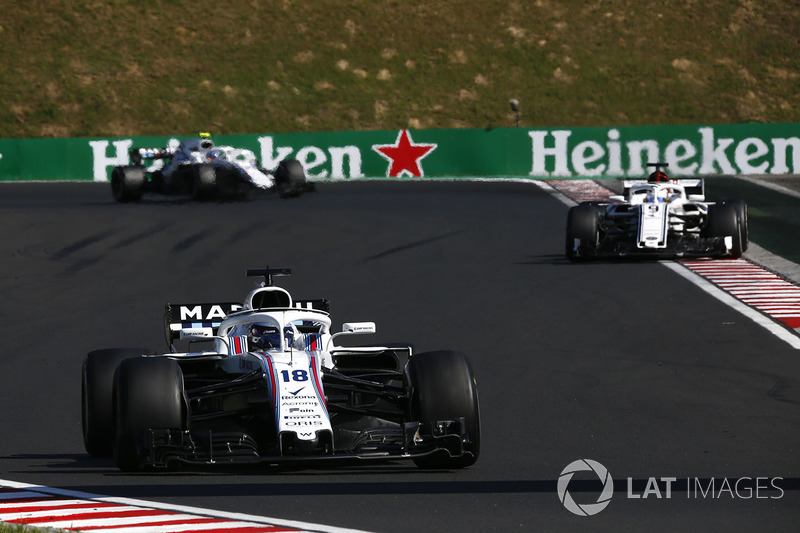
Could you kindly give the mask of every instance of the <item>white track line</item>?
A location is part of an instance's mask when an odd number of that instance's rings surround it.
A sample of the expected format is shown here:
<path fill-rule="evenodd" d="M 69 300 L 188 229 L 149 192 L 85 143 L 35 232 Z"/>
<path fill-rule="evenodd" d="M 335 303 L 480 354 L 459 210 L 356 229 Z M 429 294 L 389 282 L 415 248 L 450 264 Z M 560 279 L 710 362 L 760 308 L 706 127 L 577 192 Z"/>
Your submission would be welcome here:
<path fill-rule="evenodd" d="M 220 511 L 188 506 L 184 506 L 126 498 L 112 497 L 36 485 L 0 479 L 0 489 L 6 488 L 17 489 L 12 492 L 0 492 L 0 521 L 14 519 L 3 516 L 3 509 L 13 509 L 21 506 L 32 507 L 75 505 L 77 499 L 86 503 L 110 503 L 128 507 L 122 510 L 116 507 L 98 508 L 95 512 L 151 510 L 164 511 L 157 520 L 165 524 L 149 526 L 144 523 L 149 517 L 137 517 L 136 523 L 142 527 L 113 527 L 113 523 L 122 526 L 129 524 L 128 518 L 121 518 L 117 523 L 111 518 L 92 519 L 87 516 L 76 520 L 50 520 L 29 523 L 33 526 L 56 528 L 106 526 L 111 533 L 141 533 L 174 532 L 186 530 L 225 529 L 233 533 L 239 528 L 258 527 L 267 529 L 271 526 L 288 529 L 295 533 L 366 533 L 365 531 L 270 517 Z M 212 523 L 166 524 L 174 519 L 179 513 L 182 520 L 217 519 Z M 78 509 L 74 513 L 92 515 L 92 509 Z M 9 513 L 9 516 L 30 514 L 41 515 L 37 510 L 32 512 Z M 18 502 L 13 501 L 36 498 L 37 502 Z M 64 513 L 55 510 L 48 516 L 55 517 Z M 66 498 L 61 500 L 53 496 Z M 91 529 L 96 532 L 102 529 Z"/>

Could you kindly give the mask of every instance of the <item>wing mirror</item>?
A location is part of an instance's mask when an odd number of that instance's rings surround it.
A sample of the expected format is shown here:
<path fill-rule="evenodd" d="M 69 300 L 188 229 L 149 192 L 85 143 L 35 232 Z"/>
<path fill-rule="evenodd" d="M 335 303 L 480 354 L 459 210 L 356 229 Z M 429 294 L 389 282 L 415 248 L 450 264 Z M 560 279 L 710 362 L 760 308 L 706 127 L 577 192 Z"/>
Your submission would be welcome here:
<path fill-rule="evenodd" d="M 366 334 L 371 334 L 376 332 L 376 324 L 373 322 L 354 322 L 350 323 L 344 323 L 342 327 L 342 331 L 331 336 L 327 346 L 329 347 L 333 345 L 333 341 L 336 337 L 345 335 Z"/>
<path fill-rule="evenodd" d="M 342 331 L 340 334 L 368 334 L 376 332 L 376 324 L 373 322 L 356 322 L 354 323 L 347 323 L 343 324 Z"/>

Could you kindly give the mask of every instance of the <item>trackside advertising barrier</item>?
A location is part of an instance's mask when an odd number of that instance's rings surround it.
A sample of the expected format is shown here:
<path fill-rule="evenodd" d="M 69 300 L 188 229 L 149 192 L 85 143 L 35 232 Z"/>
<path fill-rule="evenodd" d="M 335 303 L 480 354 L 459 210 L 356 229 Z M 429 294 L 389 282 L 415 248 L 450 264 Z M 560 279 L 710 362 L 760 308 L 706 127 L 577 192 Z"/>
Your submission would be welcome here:
<path fill-rule="evenodd" d="M 550 178 L 586 178 L 639 177 L 648 175 L 647 162 L 666 161 L 671 175 L 707 175 L 800 174 L 800 123 L 766 124 L 752 124 L 637 127 L 521 128 L 354 131 L 273 134 L 219 135 L 213 137 L 215 143 L 253 152 L 267 169 L 274 169 L 280 160 L 289 157 L 298 158 L 312 180 L 331 180 L 377 178 L 499 177 Z M 113 166 L 128 164 L 130 148 L 160 148 L 177 145 L 181 138 L 196 136 L 191 134 L 171 137 L 29 139 L 0 139 L 0 180 L 107 181 Z"/>

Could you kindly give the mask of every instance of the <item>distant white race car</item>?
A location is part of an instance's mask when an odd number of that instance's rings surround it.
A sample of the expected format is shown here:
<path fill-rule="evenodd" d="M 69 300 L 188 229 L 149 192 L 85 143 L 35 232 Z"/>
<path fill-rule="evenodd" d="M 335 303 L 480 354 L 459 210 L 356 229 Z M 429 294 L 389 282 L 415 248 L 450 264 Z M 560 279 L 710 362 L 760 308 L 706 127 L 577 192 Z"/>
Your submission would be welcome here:
<path fill-rule="evenodd" d="M 470 363 L 462 353 L 451 351 L 414 353 L 409 345 L 345 347 L 337 343 L 342 337 L 376 332 L 374 322 L 345 323 L 341 332 L 332 333 L 327 300 L 294 300 L 287 290 L 272 285 L 272 276 L 290 274 L 290 269 L 249 269 L 248 275 L 265 276 L 265 282 L 239 303 L 166 305 L 165 330 L 171 352 L 153 355 L 142 349 L 107 349 L 90 352 L 84 362 L 82 374 L 82 423 L 85 448 L 92 457 L 114 457 L 120 470 L 162 469 L 185 463 L 205 464 L 274 463 L 297 461 L 412 459 L 421 468 L 462 468 L 474 464 L 480 452 L 480 426 L 477 388 Z M 210 345 L 205 351 L 176 351 L 175 342 Z"/>
<path fill-rule="evenodd" d="M 714 203 L 705 201 L 704 183 L 702 179 L 672 179 L 660 169 L 667 167 L 665 163 L 648 164 L 656 168 L 647 180 L 623 180 L 624 195 L 611 195 L 607 201 L 585 202 L 570 208 L 567 219 L 565 248 L 567 258 L 574 261 L 606 257 L 648 256 L 653 257 L 741 257 L 748 245 L 748 223 L 746 202 L 738 199 Z"/>
<path fill-rule="evenodd" d="M 308 182 L 302 164 L 295 159 L 283 159 L 275 170 L 261 168 L 253 151 L 216 145 L 209 134 L 203 133 L 200 137 L 181 140 L 177 145 L 165 148 L 134 148 L 130 150 L 130 165 L 115 166 L 111 174 L 112 196 L 119 202 L 123 203 L 139 201 L 144 193 L 155 193 L 167 195 L 182 195 L 198 200 L 216 200 L 237 198 L 254 189 L 277 191 L 281 197 L 292 197 L 314 190 L 314 183 Z"/>

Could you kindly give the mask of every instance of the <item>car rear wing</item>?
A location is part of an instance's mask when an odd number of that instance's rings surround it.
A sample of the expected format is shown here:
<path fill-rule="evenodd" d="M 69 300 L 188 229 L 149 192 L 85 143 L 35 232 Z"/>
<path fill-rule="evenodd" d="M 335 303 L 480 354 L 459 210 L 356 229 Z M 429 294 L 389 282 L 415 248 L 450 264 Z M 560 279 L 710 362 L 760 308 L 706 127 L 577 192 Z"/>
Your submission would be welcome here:
<path fill-rule="evenodd" d="M 133 165 L 140 165 L 144 164 L 143 161 L 150 161 L 171 158 L 175 153 L 168 148 L 132 148 L 129 152 L 129 156 L 130 160 Z"/>
<path fill-rule="evenodd" d="M 669 183 L 672 183 L 683 187 L 687 195 L 698 195 L 705 196 L 704 189 L 704 180 L 701 178 L 680 178 L 678 179 L 670 179 Z M 625 198 L 629 198 L 631 186 L 636 185 L 648 184 L 647 179 L 634 179 L 632 180 L 622 180 L 623 190 L 623 194 Z"/>
<path fill-rule="evenodd" d="M 239 302 L 222 302 L 224 303 L 165 304 L 164 322 L 167 345 L 172 349 L 175 340 L 190 337 L 209 337 L 217 335 L 218 330 L 223 320 L 232 314 L 243 310 L 244 306 Z M 313 309 L 326 312 L 330 310 L 329 300 L 323 299 L 314 299 L 312 300 L 295 300 L 292 307 L 302 309 Z"/>

